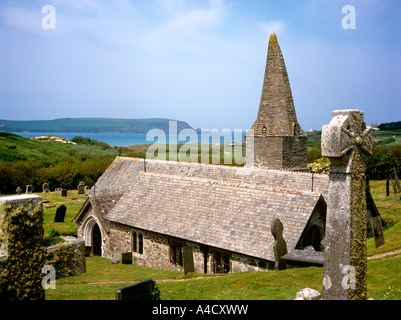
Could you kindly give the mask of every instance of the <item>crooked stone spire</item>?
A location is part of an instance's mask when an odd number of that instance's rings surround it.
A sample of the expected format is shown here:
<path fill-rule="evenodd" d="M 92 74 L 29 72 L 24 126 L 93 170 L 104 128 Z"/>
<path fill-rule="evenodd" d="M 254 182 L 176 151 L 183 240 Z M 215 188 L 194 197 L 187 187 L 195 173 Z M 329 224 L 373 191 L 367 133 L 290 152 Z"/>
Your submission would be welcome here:
<path fill-rule="evenodd" d="M 298 123 L 293 99 L 287 72 L 283 56 L 275 34 L 272 33 L 269 40 L 268 52 L 263 86 L 258 115 L 250 131 L 247 135 L 246 140 L 253 137 L 254 141 L 254 148 L 253 163 L 257 166 L 267 167 L 273 169 L 302 170 L 307 170 L 307 136 Z M 251 162 L 252 155 L 247 153 L 247 163 Z"/>

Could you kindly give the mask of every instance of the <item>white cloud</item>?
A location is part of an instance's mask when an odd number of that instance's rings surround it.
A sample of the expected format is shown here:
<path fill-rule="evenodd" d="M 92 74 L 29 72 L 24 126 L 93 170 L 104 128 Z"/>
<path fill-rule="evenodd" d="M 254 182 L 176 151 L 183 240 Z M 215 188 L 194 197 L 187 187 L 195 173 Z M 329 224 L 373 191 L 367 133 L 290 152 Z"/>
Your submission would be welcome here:
<path fill-rule="evenodd" d="M 163 11 L 163 21 L 154 26 L 149 33 L 146 33 L 144 41 L 150 44 L 164 44 L 168 41 L 173 40 L 182 40 L 184 39 L 192 41 L 205 34 L 212 31 L 222 23 L 224 19 L 226 10 L 225 5 L 223 0 L 211 0 L 207 8 L 190 8 L 184 1 L 163 1 L 159 3 L 163 3 L 159 9 Z"/>
<path fill-rule="evenodd" d="M 2 7 L 0 10 L 0 16 L 2 21 L 8 26 L 13 28 L 22 29 L 26 31 L 41 31 L 41 25 L 42 17 L 40 9 L 38 11 L 36 15 L 32 10 L 22 7 Z"/>

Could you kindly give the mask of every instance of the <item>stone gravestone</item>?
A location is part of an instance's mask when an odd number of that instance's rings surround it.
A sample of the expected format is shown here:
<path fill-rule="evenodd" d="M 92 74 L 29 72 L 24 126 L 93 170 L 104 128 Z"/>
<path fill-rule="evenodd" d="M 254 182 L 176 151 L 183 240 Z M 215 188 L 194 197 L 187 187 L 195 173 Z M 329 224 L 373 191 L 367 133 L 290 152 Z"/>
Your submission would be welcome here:
<path fill-rule="evenodd" d="M 78 193 L 79 194 L 85 194 L 85 184 L 82 182 L 81 181 L 77 187 Z"/>
<path fill-rule="evenodd" d="M 43 209 L 41 204 L 42 198 L 36 195 L 23 195 L 19 195 L 0 197 L 0 228 L 2 232 L 0 239 L 0 300 L 45 300 L 45 291 L 42 285 L 44 275 L 42 271 L 45 255 L 43 244 Z M 6 303 L 1 301 L 1 308 L 5 307 Z"/>
<path fill-rule="evenodd" d="M 44 193 L 48 193 L 50 191 L 49 188 L 49 183 L 43 183 L 42 186 L 42 192 Z"/>
<path fill-rule="evenodd" d="M 54 217 L 54 222 L 64 222 L 66 211 L 67 209 L 65 205 L 63 204 L 56 209 L 55 219 Z"/>
<path fill-rule="evenodd" d="M 60 196 L 67 197 L 67 189 L 60 189 Z"/>
<path fill-rule="evenodd" d="M 112 264 L 117 264 L 121 262 L 122 260 L 122 253 L 118 252 L 112 252 L 111 257 L 110 259 Z"/>
<path fill-rule="evenodd" d="M 375 243 L 375 247 L 377 248 L 384 244 L 385 243 L 383 231 L 382 226 L 382 222 L 380 216 L 376 216 L 376 217 L 371 218 L 370 223 L 372 230 L 373 235 Z"/>
<path fill-rule="evenodd" d="M 401 186 L 398 178 L 398 174 L 396 169 L 397 168 L 393 167 L 394 178 L 396 189 L 397 187 L 398 192 L 401 192 Z"/>
<path fill-rule="evenodd" d="M 184 273 L 185 275 L 189 273 L 190 272 L 195 272 L 194 262 L 193 255 L 193 250 L 192 246 L 183 246 L 181 250 L 182 250 L 182 257 L 183 261 Z"/>
<path fill-rule="evenodd" d="M 27 185 L 26 188 L 26 192 L 25 193 L 27 194 L 32 193 L 32 186 L 31 185 Z"/>
<path fill-rule="evenodd" d="M 366 128 L 363 118 L 364 114 L 359 110 L 352 109 L 333 111 L 333 117 L 329 125 L 324 125 L 322 129 L 322 140 L 321 144 L 322 156 L 328 157 L 330 161 L 329 172 L 330 176 L 326 225 L 322 299 L 331 300 L 363 300 L 367 298 L 367 283 L 366 214 L 367 209 L 366 196 L 366 186 L 364 156 L 371 154 L 372 146 L 372 139 L 371 130 Z"/>
<path fill-rule="evenodd" d="M 18 186 L 16 190 L 16 191 L 19 196 L 22 191 L 22 188 Z"/>
<path fill-rule="evenodd" d="M 286 262 L 282 257 L 288 252 L 287 249 L 286 243 L 283 237 L 283 226 L 281 222 L 278 218 L 274 218 L 272 221 L 271 226 L 271 232 L 274 238 L 274 243 L 273 247 L 275 259 L 275 270 L 282 270 L 287 268 L 286 263 Z"/>
<path fill-rule="evenodd" d="M 150 278 L 149 279 L 143 280 L 139 282 L 119 288 L 115 293 L 115 300 L 153 300 L 157 299 L 157 295 L 155 293 L 156 282 Z"/>
<path fill-rule="evenodd" d="M 122 253 L 122 264 L 132 264 L 132 252 L 124 252 L 126 253 Z"/>

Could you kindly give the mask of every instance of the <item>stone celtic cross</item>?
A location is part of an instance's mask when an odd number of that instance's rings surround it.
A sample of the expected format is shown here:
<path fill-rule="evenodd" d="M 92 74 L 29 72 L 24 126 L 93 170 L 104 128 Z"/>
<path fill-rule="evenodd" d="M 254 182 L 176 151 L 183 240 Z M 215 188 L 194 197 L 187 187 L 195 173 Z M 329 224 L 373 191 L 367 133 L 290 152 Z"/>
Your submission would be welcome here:
<path fill-rule="evenodd" d="M 367 299 L 367 293 L 366 215 L 367 207 L 366 203 L 365 156 L 371 154 L 372 146 L 371 130 L 367 128 L 363 120 L 363 111 L 351 109 L 333 111 L 333 117 L 329 125 L 324 125 L 322 129 L 322 156 L 328 157 L 330 161 L 330 178 L 326 224 L 325 249 L 323 279 L 323 299 Z"/>

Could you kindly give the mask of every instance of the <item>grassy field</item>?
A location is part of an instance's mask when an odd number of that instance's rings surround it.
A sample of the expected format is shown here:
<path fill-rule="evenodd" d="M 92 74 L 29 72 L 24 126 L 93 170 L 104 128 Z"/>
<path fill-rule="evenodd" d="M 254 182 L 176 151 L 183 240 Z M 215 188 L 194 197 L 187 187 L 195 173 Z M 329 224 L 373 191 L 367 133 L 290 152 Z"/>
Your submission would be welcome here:
<path fill-rule="evenodd" d="M 183 272 L 160 270 L 133 265 L 111 264 L 110 260 L 105 258 L 91 256 L 87 258 L 87 269 L 86 273 L 57 280 L 55 290 L 50 289 L 46 290 L 46 300 L 114 300 L 114 291 L 123 286 L 149 278 L 156 280 L 161 293 L 161 299 L 168 300 L 197 300 L 202 299 L 215 300 L 281 300 L 294 299 L 296 292 L 305 287 L 313 288 L 321 292 L 323 268 L 314 267 L 284 270 L 279 272 L 274 271 L 230 274 L 218 274 L 208 275 L 195 273 L 184 276 Z M 376 300 L 388 300 L 401 299 L 401 253 L 389 255 L 381 258 L 374 258 L 375 255 L 387 253 L 401 249 L 401 207 L 400 194 L 385 198 L 385 181 L 370 181 L 371 191 L 385 224 L 384 234 L 386 244 L 376 249 L 373 238 L 368 239 L 367 244 L 368 256 L 373 258 L 368 259 L 368 296 Z M 60 197 L 58 192 L 43 194 L 37 194 L 50 201 L 46 206 L 65 204 L 67 208 L 66 223 L 54 223 L 55 206 L 45 208 L 44 222 L 45 236 L 55 226 L 62 229 L 72 229 L 76 227 L 71 221 L 83 204 L 77 200 L 83 201 L 87 196 L 77 195 L 77 191 L 70 191 L 67 198 Z"/>

